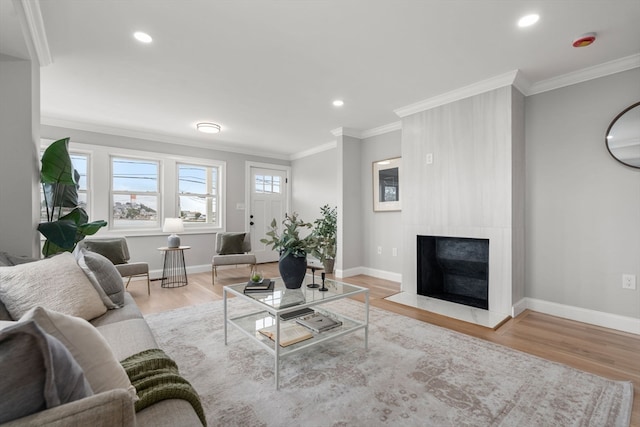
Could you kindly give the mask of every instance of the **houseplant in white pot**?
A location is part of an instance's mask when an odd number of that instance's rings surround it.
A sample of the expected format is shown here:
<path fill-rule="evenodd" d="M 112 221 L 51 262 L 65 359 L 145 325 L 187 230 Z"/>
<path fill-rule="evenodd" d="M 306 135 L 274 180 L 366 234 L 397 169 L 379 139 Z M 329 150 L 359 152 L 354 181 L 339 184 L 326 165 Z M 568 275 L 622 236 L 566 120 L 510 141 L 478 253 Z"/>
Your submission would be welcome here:
<path fill-rule="evenodd" d="M 290 215 L 286 214 L 285 218 L 282 222 L 283 228 L 279 234 L 278 225 L 275 217 L 270 224 L 271 230 L 266 233 L 266 238 L 259 240 L 264 244 L 280 252 L 279 266 L 279 270 L 286 287 L 290 289 L 295 289 L 300 288 L 305 276 L 306 270 L 306 255 L 311 252 L 315 246 L 314 234 L 310 233 L 304 237 L 300 237 L 300 232 L 306 229 L 310 231 L 313 227 L 311 223 L 307 223 L 297 217 L 297 212 Z"/>
<path fill-rule="evenodd" d="M 320 208 L 322 216 L 314 221 L 314 226 L 313 235 L 315 243 L 311 254 L 318 259 L 323 265 L 324 270 L 328 274 L 333 273 L 336 253 L 337 237 L 337 207 L 332 208 L 327 204 Z"/>

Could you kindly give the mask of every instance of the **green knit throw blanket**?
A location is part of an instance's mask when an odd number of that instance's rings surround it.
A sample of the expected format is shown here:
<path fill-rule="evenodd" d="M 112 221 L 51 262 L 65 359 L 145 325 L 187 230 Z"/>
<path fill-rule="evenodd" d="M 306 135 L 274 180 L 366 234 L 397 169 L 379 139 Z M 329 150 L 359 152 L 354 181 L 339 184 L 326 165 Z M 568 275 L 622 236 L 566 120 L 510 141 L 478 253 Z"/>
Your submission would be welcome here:
<path fill-rule="evenodd" d="M 204 427 L 207 426 L 205 415 L 198 395 L 189 382 L 180 376 L 176 363 L 161 349 L 150 349 L 131 356 L 120 362 L 124 368 L 131 382 L 136 389 L 139 399 L 135 404 L 136 413 L 159 401 L 167 399 L 182 399 L 188 401 L 193 407 Z"/>

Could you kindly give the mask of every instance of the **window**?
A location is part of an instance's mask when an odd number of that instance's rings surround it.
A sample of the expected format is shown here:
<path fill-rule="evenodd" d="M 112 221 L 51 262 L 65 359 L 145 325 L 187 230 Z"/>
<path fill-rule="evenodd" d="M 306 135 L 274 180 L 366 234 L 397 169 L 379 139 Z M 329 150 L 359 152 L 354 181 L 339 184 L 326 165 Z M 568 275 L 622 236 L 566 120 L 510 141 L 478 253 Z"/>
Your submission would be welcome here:
<path fill-rule="evenodd" d="M 70 153 L 70 155 L 74 169 L 79 173 L 80 177 L 78 184 L 77 195 L 78 193 L 78 206 L 88 212 L 89 195 L 88 186 L 88 173 L 89 155 L 77 153 Z M 42 185 L 40 185 L 41 216 L 40 217 L 41 222 L 47 222 L 47 207 L 44 198 L 44 193 L 42 189 Z M 61 216 L 62 216 L 70 212 L 73 208 L 63 208 Z M 40 151 L 40 158 L 42 158 L 44 151 Z M 57 218 L 57 213 L 55 217 Z"/>
<path fill-rule="evenodd" d="M 159 162 L 155 161 L 120 157 L 111 157 L 111 169 L 112 181 L 111 190 L 112 228 L 131 227 L 159 227 L 160 211 L 160 195 Z"/>
<path fill-rule="evenodd" d="M 274 193 L 278 194 L 281 193 L 281 176 L 255 175 L 255 193 Z"/>
<path fill-rule="evenodd" d="M 206 166 L 178 163 L 177 165 L 178 191 L 177 198 L 179 215 L 185 223 L 195 223 L 216 225 L 220 225 L 221 220 L 220 215 L 220 202 L 219 185 L 220 181 L 219 177 L 220 173 L 219 167 L 215 166 Z"/>

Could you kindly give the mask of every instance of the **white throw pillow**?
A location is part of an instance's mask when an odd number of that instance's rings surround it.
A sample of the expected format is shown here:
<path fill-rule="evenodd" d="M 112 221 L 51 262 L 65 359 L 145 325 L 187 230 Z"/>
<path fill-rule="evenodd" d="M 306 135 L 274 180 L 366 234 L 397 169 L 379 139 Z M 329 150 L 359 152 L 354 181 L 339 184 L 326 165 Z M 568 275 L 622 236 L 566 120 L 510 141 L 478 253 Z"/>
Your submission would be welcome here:
<path fill-rule="evenodd" d="M 66 252 L 50 258 L 30 263 L 7 267 L 0 267 L 0 297 L 13 319 L 19 319 L 30 309 L 37 306 L 41 306 L 58 312 L 91 320 L 105 313 L 107 309 L 94 287 L 77 263 L 74 256 L 70 253 Z"/>
<path fill-rule="evenodd" d="M 117 360 L 107 342 L 96 329 L 86 320 L 76 317 L 70 316 L 40 307 L 36 307 L 30 310 L 21 318 L 20 322 L 34 320 L 42 330 L 60 340 L 70 352 L 83 370 L 84 374 L 94 393 L 98 393 L 115 389 L 124 389 L 128 391 L 134 400 L 137 400 L 136 390 L 130 381 L 123 367 Z"/>

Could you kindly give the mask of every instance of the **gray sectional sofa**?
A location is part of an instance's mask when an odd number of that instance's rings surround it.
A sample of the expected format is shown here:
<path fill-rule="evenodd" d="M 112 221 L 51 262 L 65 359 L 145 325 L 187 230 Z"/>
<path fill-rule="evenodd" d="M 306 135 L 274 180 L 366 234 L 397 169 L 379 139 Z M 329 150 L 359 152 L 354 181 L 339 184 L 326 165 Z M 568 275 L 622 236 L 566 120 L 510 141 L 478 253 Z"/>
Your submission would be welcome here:
<path fill-rule="evenodd" d="M 130 392 L 124 389 L 114 389 L 91 395 L 87 397 L 37 412 L 8 422 L 7 426 L 154 426 L 201 426 L 202 424 L 191 404 L 185 400 L 175 399 L 162 400 L 136 413 Z M 120 308 L 105 310 L 104 314 L 88 320 L 106 341 L 118 361 L 145 350 L 158 348 L 152 332 L 143 317 L 133 298 L 123 290 L 123 301 Z M 12 320 L 10 305 L 1 299 L 9 292 L 4 288 L 6 283 L 0 283 L 0 320 Z M 0 267 L 0 280 L 8 281 L 10 277 L 11 267 Z M 39 265 L 43 260 L 28 265 Z M 5 394 L 11 391 L 3 390 Z"/>

